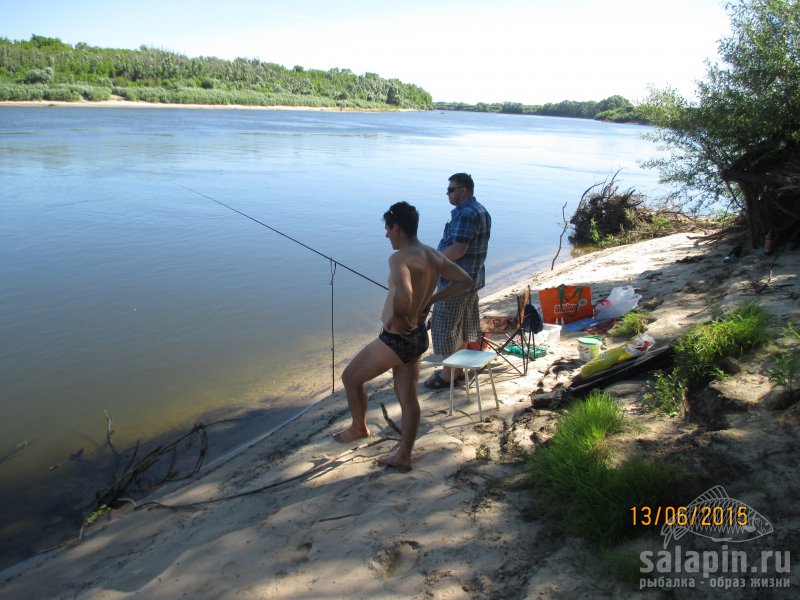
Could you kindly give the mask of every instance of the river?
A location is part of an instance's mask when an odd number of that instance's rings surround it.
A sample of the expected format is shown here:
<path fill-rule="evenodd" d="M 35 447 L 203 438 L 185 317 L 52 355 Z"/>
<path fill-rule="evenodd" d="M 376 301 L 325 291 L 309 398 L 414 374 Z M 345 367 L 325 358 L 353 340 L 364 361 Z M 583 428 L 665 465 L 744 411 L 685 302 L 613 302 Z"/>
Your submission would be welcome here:
<path fill-rule="evenodd" d="M 474 175 L 477 196 L 494 218 L 485 292 L 496 290 L 549 263 L 558 246 L 564 204 L 569 218 L 584 190 L 619 171 L 620 187 L 658 194 L 656 174 L 639 169 L 636 161 L 656 154 L 653 145 L 641 137 L 648 127 L 536 116 L 435 112 L 370 113 L 219 109 L 0 106 L 0 377 L 3 382 L 0 429 L 0 567 L 78 528 L 87 505 L 113 480 L 114 451 L 129 451 L 137 443 L 176 437 L 198 422 L 219 424 L 209 450 L 211 458 L 281 422 L 330 390 L 355 350 L 377 333 L 384 289 L 372 282 L 385 283 L 390 249 L 380 216 L 394 201 L 407 200 L 421 211 L 420 240 L 435 246 L 450 212 L 445 192 L 449 174 L 464 171 Z"/>

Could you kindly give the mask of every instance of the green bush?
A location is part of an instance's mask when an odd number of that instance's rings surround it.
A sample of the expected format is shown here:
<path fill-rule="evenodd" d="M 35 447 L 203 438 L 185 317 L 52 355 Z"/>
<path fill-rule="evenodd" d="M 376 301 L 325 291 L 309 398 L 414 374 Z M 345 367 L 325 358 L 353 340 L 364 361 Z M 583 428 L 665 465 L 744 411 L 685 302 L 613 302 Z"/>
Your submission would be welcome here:
<path fill-rule="evenodd" d="M 244 89 L 205 88 L 196 86 L 172 85 L 168 87 L 91 85 L 83 83 L 69 84 L 25 84 L 0 82 L 0 101 L 39 101 L 43 100 L 76 102 L 81 100 L 98 101 L 108 100 L 112 94 L 129 101 L 158 103 L 181 104 L 264 106 L 307 106 L 319 108 L 329 107 L 380 110 L 387 110 L 386 103 L 359 99 L 342 100 L 312 95 L 296 95 L 289 92 L 268 93 Z"/>
<path fill-rule="evenodd" d="M 44 99 L 44 87 L 37 85 L 26 85 L 11 83 L 4 83 L 0 85 L 0 100 L 5 101 L 35 101 Z"/>
<path fill-rule="evenodd" d="M 676 368 L 668 373 L 661 371 L 656 372 L 655 378 L 649 380 L 645 385 L 645 389 L 642 400 L 642 404 L 645 409 L 652 412 L 658 412 L 670 416 L 674 416 L 683 412 L 686 399 L 686 384 Z"/>
<path fill-rule="evenodd" d="M 109 87 L 101 86 L 90 86 L 84 85 L 82 86 L 78 86 L 80 95 L 86 100 L 91 101 L 104 101 L 110 99 L 111 91 Z"/>
<path fill-rule="evenodd" d="M 52 80 L 53 74 L 53 69 L 49 67 L 45 69 L 32 69 L 26 74 L 22 80 L 26 84 L 44 84 L 48 83 Z"/>
<path fill-rule="evenodd" d="M 45 88 L 44 95 L 44 100 L 68 102 L 76 102 L 81 100 L 81 95 L 74 87 L 65 85 L 59 85 Z"/>
<path fill-rule="evenodd" d="M 7 101 L 39 101 L 43 100 L 75 102 L 84 99 L 92 101 L 103 101 L 109 98 L 111 91 L 108 87 L 87 85 L 85 84 L 29 85 L 9 83 L 1 83 L 0 88 L 0 100 Z"/>
<path fill-rule="evenodd" d="M 346 107 L 380 109 L 386 110 L 386 105 L 378 102 L 368 102 L 361 100 L 341 101 L 310 95 L 298 95 L 287 92 L 277 93 L 265 93 L 242 89 L 226 90 L 217 88 L 207 89 L 200 87 L 182 87 L 171 89 L 156 87 L 123 87 L 117 86 L 113 88 L 113 93 L 129 101 L 182 104 L 227 105 L 260 106 L 296 106 L 325 107 Z"/>

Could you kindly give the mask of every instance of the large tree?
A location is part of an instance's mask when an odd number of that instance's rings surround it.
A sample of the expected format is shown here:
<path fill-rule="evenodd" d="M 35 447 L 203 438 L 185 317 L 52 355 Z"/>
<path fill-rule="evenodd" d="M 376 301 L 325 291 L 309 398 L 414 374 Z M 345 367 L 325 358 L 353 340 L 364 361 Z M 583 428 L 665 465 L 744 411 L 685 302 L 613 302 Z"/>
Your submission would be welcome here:
<path fill-rule="evenodd" d="M 656 126 L 653 138 L 668 153 L 646 162 L 646 166 L 658 168 L 663 182 L 674 184 L 683 207 L 701 210 L 727 202 L 733 209 L 751 211 L 751 196 L 732 172 L 752 157 L 770 152 L 773 157 L 795 156 L 800 143 L 800 5 L 797 0 L 740 0 L 726 5 L 731 21 L 731 34 L 719 42 L 720 64 L 707 63 L 706 79 L 697 83 L 696 100 L 689 101 L 673 89 L 652 90 L 642 110 Z M 750 223 L 754 234 L 760 232 Z"/>

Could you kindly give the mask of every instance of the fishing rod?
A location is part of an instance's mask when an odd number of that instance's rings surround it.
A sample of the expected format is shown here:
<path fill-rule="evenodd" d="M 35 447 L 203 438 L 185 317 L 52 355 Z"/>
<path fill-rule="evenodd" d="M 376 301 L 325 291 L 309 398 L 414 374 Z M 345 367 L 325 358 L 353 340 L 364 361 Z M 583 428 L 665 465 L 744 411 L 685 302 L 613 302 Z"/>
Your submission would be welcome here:
<path fill-rule="evenodd" d="M 357 271 L 298 240 L 235 208 L 225 203 L 189 187 L 176 183 L 177 186 L 210 200 L 234 212 L 239 214 L 272 231 L 307 249 L 328 260 L 333 264 L 340 266 L 370 282 L 388 291 L 388 287 Z"/>

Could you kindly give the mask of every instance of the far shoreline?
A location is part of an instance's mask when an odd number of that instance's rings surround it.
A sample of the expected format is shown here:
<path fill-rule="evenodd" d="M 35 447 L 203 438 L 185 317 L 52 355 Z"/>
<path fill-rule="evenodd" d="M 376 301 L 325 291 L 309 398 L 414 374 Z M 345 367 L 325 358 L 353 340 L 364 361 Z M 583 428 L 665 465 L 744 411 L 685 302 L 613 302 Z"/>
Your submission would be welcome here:
<path fill-rule="evenodd" d="M 0 110 L 4 107 L 85 108 L 154 108 L 208 110 L 233 110 L 319 112 L 374 113 L 378 114 L 389 113 L 421 112 L 442 112 L 442 109 L 434 108 L 427 109 L 411 108 L 363 108 L 347 107 L 291 105 L 253 105 L 231 104 L 163 103 L 125 100 L 119 97 L 113 97 L 109 100 L 97 101 L 82 100 L 76 101 L 34 100 L 23 101 L 19 100 L 0 100 Z M 603 119 L 585 119 L 609 124 L 651 126 L 649 123 L 637 121 L 622 121 L 616 122 Z M 474 114 L 506 114 L 500 112 L 445 109 L 445 112 L 468 112 Z M 585 120 L 580 117 L 530 114 L 525 116 L 544 118 L 552 117 Z"/>
<path fill-rule="evenodd" d="M 419 109 L 400 108 L 396 109 L 376 109 L 345 107 L 324 107 L 302 106 L 276 105 L 271 106 L 230 104 L 194 104 L 160 103 L 126 100 L 121 98 L 98 101 L 92 101 L 84 100 L 72 102 L 68 101 L 40 100 L 20 101 L 14 100 L 0 101 L 0 108 L 5 107 L 70 107 L 83 108 L 87 107 L 98 108 L 176 108 L 199 109 L 242 110 L 308 111 L 335 112 L 358 112 L 373 113 L 394 112 L 419 112 Z"/>

